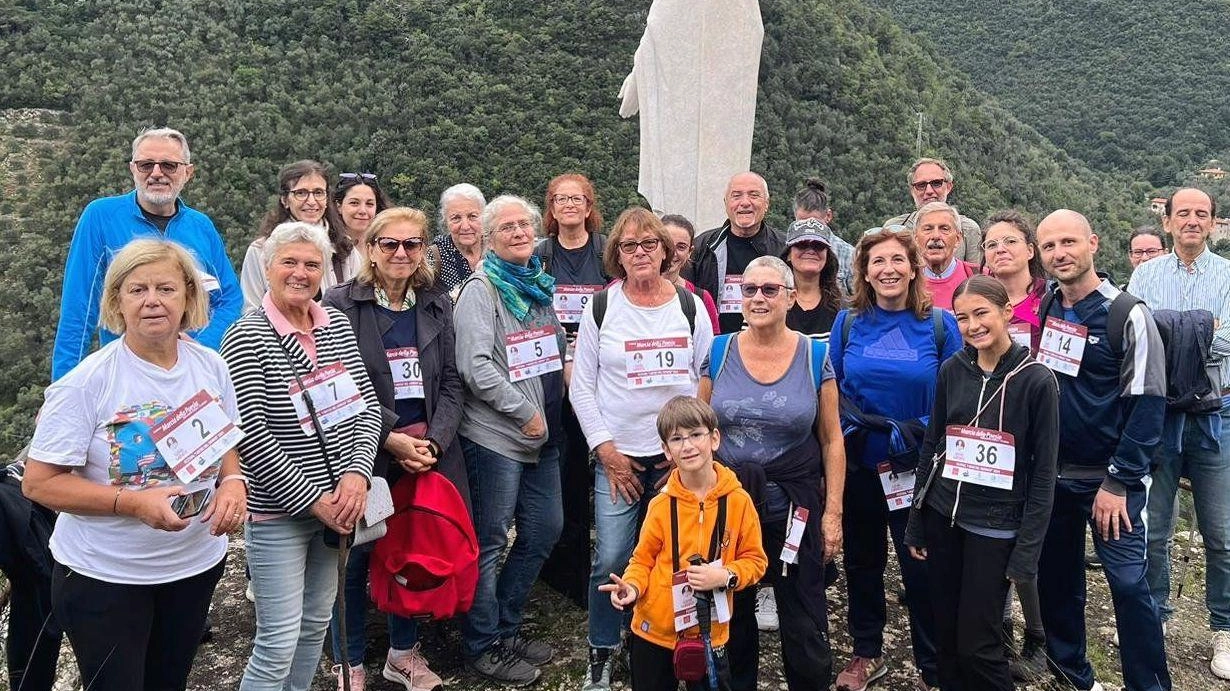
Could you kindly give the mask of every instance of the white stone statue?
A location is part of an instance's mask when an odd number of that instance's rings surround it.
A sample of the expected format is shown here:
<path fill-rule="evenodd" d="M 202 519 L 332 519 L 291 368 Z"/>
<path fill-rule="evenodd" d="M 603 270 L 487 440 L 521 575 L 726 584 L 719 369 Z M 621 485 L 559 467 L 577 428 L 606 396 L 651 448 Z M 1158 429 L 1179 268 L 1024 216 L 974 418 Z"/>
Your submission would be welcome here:
<path fill-rule="evenodd" d="M 721 225 L 726 219 L 723 197 L 726 185 L 732 175 L 749 170 L 763 29 L 757 0 L 654 0 L 648 14 L 646 30 L 634 57 L 634 66 L 620 90 L 620 116 L 627 118 L 640 112 L 640 169 L 638 190 L 658 213 L 680 213 L 693 221 L 698 231 Z"/>

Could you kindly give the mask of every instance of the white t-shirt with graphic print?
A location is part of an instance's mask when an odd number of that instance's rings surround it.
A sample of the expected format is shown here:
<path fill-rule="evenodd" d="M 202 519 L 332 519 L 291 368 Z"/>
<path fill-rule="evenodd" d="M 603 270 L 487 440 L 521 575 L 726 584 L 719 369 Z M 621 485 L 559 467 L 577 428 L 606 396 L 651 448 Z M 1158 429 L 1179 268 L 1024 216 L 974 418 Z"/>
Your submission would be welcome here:
<path fill-rule="evenodd" d="M 226 364 L 218 354 L 193 342 L 179 341 L 177 362 L 169 371 L 135 356 L 122 338 L 105 345 L 48 388 L 29 454 L 33 460 L 73 468 L 72 472 L 92 482 L 133 491 L 179 483 L 150 437 L 150 426 L 203 389 L 210 393 L 234 422 L 241 423 Z M 209 535 L 209 525 L 196 516 L 183 531 L 171 532 L 151 528 L 135 518 L 123 516 L 84 516 L 64 513 L 59 516 L 49 543 L 56 561 L 86 576 L 107 582 L 144 585 L 171 582 L 202 573 L 217 564 L 226 555 L 227 537 Z M 201 473 L 186 489 L 192 491 L 212 486 L 219 474 L 219 463 Z"/>

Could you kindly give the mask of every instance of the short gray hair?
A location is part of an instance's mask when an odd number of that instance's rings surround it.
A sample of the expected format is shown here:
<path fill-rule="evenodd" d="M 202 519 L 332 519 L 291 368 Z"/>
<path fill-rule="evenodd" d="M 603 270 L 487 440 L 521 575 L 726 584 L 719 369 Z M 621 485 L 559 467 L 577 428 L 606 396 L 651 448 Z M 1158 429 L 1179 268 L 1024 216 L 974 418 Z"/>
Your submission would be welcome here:
<path fill-rule="evenodd" d="M 932 213 L 941 212 L 949 213 L 953 219 L 953 230 L 959 234 L 961 233 L 960 216 L 955 208 L 945 202 L 938 201 L 934 201 L 926 204 L 919 208 L 915 215 L 915 230 L 921 225 L 921 220 L 924 216 Z"/>
<path fill-rule="evenodd" d="M 753 259 L 745 268 L 743 274 L 749 273 L 752 269 L 762 267 L 772 269 L 776 271 L 780 274 L 783 285 L 792 290 L 795 288 L 795 283 L 793 270 L 781 259 L 777 257 L 769 255 L 765 255 Z"/>
<path fill-rule="evenodd" d="M 333 248 L 326 231 L 323 227 L 299 221 L 291 221 L 280 224 L 274 228 L 265 240 L 262 250 L 262 257 L 264 268 L 268 269 L 280 250 L 287 245 L 306 241 L 321 250 L 323 263 L 326 270 L 330 267 L 333 252 Z"/>
<path fill-rule="evenodd" d="M 448 231 L 446 212 L 447 206 L 454 201 L 460 199 L 472 200 L 477 203 L 481 211 L 486 205 L 485 197 L 478 187 L 469 183 L 459 183 L 449 187 L 442 192 L 439 202 L 439 209 L 440 229 L 443 233 Z"/>
<path fill-rule="evenodd" d="M 131 160 L 135 160 L 137 155 L 137 150 L 139 146 L 144 140 L 152 138 L 162 138 L 174 140 L 178 143 L 181 149 L 184 163 L 191 163 L 191 155 L 187 139 L 185 135 L 179 131 L 168 127 L 160 128 L 148 128 L 139 133 L 132 143 L 132 149 Z"/>
<path fill-rule="evenodd" d="M 913 178 L 916 170 L 923 165 L 930 164 L 938 166 L 943 171 L 943 175 L 946 182 L 952 182 L 954 178 L 950 168 L 946 162 L 937 158 L 924 157 L 916 160 L 910 168 L 907 174 L 907 183 L 912 185 L 914 181 Z"/>
<path fill-rule="evenodd" d="M 519 207 L 529 215 L 534 228 L 534 236 L 538 238 L 541 234 L 542 220 L 541 212 L 534 204 L 523 198 L 512 195 L 500 195 L 488 203 L 484 209 L 482 216 L 482 230 L 484 241 L 488 240 L 496 228 L 495 223 L 497 216 L 506 208 L 512 206 Z"/>

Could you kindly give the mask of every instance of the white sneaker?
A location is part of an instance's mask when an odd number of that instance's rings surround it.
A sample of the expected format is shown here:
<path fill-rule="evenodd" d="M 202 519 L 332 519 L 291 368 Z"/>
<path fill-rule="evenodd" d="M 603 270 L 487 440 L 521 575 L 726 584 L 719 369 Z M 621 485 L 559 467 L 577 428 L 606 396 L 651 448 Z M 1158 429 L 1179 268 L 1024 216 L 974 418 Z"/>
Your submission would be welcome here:
<path fill-rule="evenodd" d="M 755 615 L 759 631 L 776 631 L 779 627 L 779 621 L 773 587 L 762 587 L 757 590 Z"/>
<path fill-rule="evenodd" d="M 1120 645 L 1120 640 L 1117 628 L 1113 635 L 1112 644 L 1117 647 Z M 1162 621 L 1162 633 L 1164 639 L 1168 634 L 1168 630 L 1169 626 L 1168 621 Z M 1230 669 L 1230 658 L 1227 658 L 1227 664 L 1226 669 Z M 1230 677 L 1223 677 L 1226 678 L 1230 678 Z"/>
<path fill-rule="evenodd" d="M 1099 682 L 1095 680 L 1092 685 L 1088 691 L 1105 691 L 1103 686 Z"/>
<path fill-rule="evenodd" d="M 1212 656 L 1210 664 L 1210 668 L 1213 675 L 1221 679 L 1230 679 L 1230 631 L 1215 631 L 1212 635 L 1211 643 L 1212 649 Z"/>
<path fill-rule="evenodd" d="M 252 584 L 250 580 L 248 580 L 246 586 L 245 593 L 245 597 L 250 603 L 255 603 L 256 599 L 253 589 Z"/>

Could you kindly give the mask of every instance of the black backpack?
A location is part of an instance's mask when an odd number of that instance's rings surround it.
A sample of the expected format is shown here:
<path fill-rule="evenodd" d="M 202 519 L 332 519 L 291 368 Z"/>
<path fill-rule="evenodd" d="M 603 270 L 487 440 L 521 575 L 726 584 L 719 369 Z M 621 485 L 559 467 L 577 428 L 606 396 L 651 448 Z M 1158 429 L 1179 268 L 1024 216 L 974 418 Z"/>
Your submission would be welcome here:
<path fill-rule="evenodd" d="M 690 333 L 695 333 L 696 306 L 691 293 L 682 287 L 675 285 L 675 289 L 679 299 L 682 311 L 688 323 Z M 609 296 L 609 289 L 605 289 L 594 294 L 592 299 L 593 309 L 593 316 L 596 327 L 600 330 L 603 324 Z"/>
<path fill-rule="evenodd" d="M 1167 379 L 1166 399 L 1168 411 L 1198 414 L 1217 412 L 1221 406 L 1221 393 L 1218 362 L 1212 358 L 1211 349 L 1213 316 L 1208 310 L 1153 310 L 1152 314 L 1164 347 Z M 1111 303 L 1108 310 L 1107 335 L 1112 352 L 1119 358 L 1123 357 L 1124 334 L 1131 310 L 1138 304 L 1144 304 L 1144 300 L 1122 291 Z M 1046 291 L 1039 307 L 1040 318 L 1044 324 L 1056 292 Z"/>

